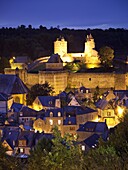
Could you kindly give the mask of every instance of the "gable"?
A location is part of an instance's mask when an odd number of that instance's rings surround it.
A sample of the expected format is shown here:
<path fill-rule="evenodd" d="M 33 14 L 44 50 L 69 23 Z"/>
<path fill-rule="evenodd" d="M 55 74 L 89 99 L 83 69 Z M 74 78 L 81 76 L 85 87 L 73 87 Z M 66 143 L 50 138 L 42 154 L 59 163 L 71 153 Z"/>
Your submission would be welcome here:
<path fill-rule="evenodd" d="M 10 94 L 24 94 L 28 92 L 28 90 L 24 83 L 23 83 L 19 77 L 15 75 L 11 75 L 1 74 L 0 77 L 0 91 L 1 93 Z"/>
<path fill-rule="evenodd" d="M 10 146 L 6 140 L 5 139 L 2 143 L 2 145 L 10 151 L 11 150 L 13 150 Z"/>
<path fill-rule="evenodd" d="M 68 106 L 81 106 L 78 102 L 74 96 L 69 103 Z"/>

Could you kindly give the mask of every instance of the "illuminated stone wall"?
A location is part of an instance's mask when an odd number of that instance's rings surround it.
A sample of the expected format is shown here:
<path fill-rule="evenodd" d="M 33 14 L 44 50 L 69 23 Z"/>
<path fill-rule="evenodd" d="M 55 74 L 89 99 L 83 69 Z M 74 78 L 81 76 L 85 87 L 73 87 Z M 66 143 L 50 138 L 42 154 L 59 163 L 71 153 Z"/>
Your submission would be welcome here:
<path fill-rule="evenodd" d="M 68 82 L 71 86 L 73 89 L 74 87 L 77 88 L 81 86 L 81 84 L 86 87 L 89 88 L 96 88 L 96 86 L 99 86 L 99 88 L 109 88 L 113 87 L 114 89 L 115 85 L 115 74 L 113 73 L 70 73 L 68 77 Z"/>
<path fill-rule="evenodd" d="M 54 91 L 58 94 L 59 92 L 64 90 L 67 86 L 67 75 L 68 73 L 64 71 L 57 72 L 51 71 L 47 72 L 49 71 L 41 71 L 39 74 L 39 84 L 45 84 L 43 83 L 48 82 L 53 88 L 54 86 Z"/>

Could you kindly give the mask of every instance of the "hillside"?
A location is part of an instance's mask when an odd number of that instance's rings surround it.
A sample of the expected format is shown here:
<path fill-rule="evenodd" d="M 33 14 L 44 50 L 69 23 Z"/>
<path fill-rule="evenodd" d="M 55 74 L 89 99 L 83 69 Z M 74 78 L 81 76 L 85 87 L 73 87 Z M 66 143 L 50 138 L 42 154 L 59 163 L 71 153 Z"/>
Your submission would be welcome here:
<path fill-rule="evenodd" d="M 86 39 L 86 35 L 91 33 L 94 38 L 96 45 L 96 49 L 98 52 L 100 48 L 107 45 L 108 46 L 114 49 L 115 53 L 115 58 L 121 58 L 125 59 L 128 54 L 128 30 L 121 28 L 123 29 L 115 29 L 111 28 L 106 30 L 99 29 L 95 29 L 79 30 L 69 29 L 65 28 L 61 30 L 57 28 L 52 28 L 48 29 L 45 27 L 41 26 L 37 29 L 33 28 L 30 24 L 27 28 L 23 25 L 22 25 L 17 28 L 1 28 L 0 31 L 0 56 L 4 56 L 8 58 L 12 56 L 26 55 L 30 56 L 31 59 L 35 59 L 40 57 L 42 56 L 51 55 L 53 52 L 53 43 L 60 35 L 65 37 L 64 38 L 68 41 L 68 52 L 83 52 L 84 48 L 84 43 Z"/>

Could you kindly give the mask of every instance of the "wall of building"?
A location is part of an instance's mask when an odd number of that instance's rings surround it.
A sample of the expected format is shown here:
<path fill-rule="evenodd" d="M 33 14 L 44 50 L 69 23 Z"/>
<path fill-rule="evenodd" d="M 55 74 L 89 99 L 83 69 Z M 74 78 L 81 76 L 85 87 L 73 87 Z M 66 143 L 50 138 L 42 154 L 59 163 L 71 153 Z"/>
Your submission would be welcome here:
<path fill-rule="evenodd" d="M 45 71 L 43 71 L 39 73 L 39 84 L 45 84 L 43 83 L 48 82 L 53 88 L 54 86 L 54 90 L 57 94 L 61 92 L 60 91 L 66 90 L 65 89 L 67 86 L 67 72 L 63 71 L 58 72 L 50 71 L 51 72 Z"/>

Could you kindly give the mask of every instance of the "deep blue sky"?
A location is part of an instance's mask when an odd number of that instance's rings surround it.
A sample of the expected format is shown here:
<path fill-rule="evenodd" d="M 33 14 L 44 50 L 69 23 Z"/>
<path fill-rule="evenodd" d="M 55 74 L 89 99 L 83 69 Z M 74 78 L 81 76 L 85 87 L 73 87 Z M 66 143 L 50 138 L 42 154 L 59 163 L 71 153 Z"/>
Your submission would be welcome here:
<path fill-rule="evenodd" d="M 66 27 L 71 28 L 107 28 L 111 27 L 116 28 L 128 28 L 128 0 L 73 0 L 0 0 L 0 27 L 17 27 L 17 26 L 22 24 L 27 26 L 30 24 L 34 27 L 39 27 L 39 25 L 42 25 L 47 27 L 48 28 L 52 26 L 55 27 L 58 25 L 62 28 Z"/>

